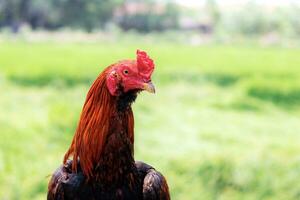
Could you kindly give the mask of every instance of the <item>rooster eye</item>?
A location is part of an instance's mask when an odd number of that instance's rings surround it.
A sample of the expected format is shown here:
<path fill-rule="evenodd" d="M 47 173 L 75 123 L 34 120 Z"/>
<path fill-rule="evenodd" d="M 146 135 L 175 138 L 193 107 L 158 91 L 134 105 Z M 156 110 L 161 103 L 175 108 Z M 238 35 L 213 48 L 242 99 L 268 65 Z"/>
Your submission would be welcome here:
<path fill-rule="evenodd" d="M 128 74 L 129 73 L 128 70 L 124 70 L 124 74 Z"/>

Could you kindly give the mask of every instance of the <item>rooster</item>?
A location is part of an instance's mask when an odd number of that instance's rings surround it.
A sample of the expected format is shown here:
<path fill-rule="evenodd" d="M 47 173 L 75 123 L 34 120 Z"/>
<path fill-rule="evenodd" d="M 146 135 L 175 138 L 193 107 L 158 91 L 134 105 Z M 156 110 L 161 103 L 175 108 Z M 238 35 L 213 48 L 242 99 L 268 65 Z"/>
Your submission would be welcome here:
<path fill-rule="evenodd" d="M 64 157 L 63 163 L 54 173 L 48 185 L 48 200 L 114 200 L 170 200 L 168 185 L 164 176 L 150 165 L 140 162 L 134 160 L 134 119 L 131 105 L 135 100 L 138 93 L 144 90 L 154 94 L 155 88 L 151 81 L 151 76 L 154 69 L 154 61 L 143 51 L 137 50 L 137 56 L 136 60 L 123 60 L 109 66 L 99 75 L 92 85 L 87 95 L 76 131 L 71 144 Z"/>

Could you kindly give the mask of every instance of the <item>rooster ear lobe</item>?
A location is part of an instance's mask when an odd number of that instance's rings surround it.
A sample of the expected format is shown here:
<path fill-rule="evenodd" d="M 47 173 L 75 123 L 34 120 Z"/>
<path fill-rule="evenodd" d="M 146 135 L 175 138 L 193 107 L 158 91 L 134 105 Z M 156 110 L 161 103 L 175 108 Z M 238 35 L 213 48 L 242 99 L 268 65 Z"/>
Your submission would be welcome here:
<path fill-rule="evenodd" d="M 114 71 L 110 72 L 107 76 L 107 77 L 106 81 L 107 87 L 111 95 L 116 96 L 117 96 L 118 84 L 118 77 L 116 72 Z"/>

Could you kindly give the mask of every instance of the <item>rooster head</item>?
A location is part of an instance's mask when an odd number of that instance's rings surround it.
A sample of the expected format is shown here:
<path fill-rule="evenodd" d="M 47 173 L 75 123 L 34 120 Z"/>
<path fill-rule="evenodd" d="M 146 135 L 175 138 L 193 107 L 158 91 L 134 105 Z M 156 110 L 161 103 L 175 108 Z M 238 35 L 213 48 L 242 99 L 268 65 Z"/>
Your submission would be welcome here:
<path fill-rule="evenodd" d="M 123 60 L 111 66 L 108 72 L 106 80 L 107 87 L 111 95 L 116 96 L 129 91 L 140 91 L 145 90 L 151 93 L 155 93 L 155 88 L 151 81 L 151 76 L 154 69 L 154 63 L 152 59 L 148 56 L 146 52 L 137 49 L 137 56 L 136 60 Z"/>

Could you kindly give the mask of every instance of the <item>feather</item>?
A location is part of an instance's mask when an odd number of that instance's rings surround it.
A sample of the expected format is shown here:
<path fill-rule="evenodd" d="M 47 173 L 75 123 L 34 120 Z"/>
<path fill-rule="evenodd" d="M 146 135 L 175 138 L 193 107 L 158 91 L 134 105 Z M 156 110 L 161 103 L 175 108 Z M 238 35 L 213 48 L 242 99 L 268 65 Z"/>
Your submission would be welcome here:
<path fill-rule="evenodd" d="M 64 157 L 64 162 L 65 164 L 71 155 L 73 160 L 72 170 L 77 173 L 77 163 L 80 159 L 80 165 L 84 174 L 86 175 L 88 179 L 92 178 L 94 175 L 93 166 L 95 166 L 100 158 L 103 149 L 104 143 L 108 133 L 108 129 L 110 121 L 111 115 L 116 112 L 115 110 L 114 101 L 115 97 L 110 95 L 105 85 L 106 81 L 106 75 L 109 68 L 99 75 L 99 76 L 94 82 L 91 87 L 88 93 L 83 107 L 78 125 L 70 147 L 66 153 Z"/>

